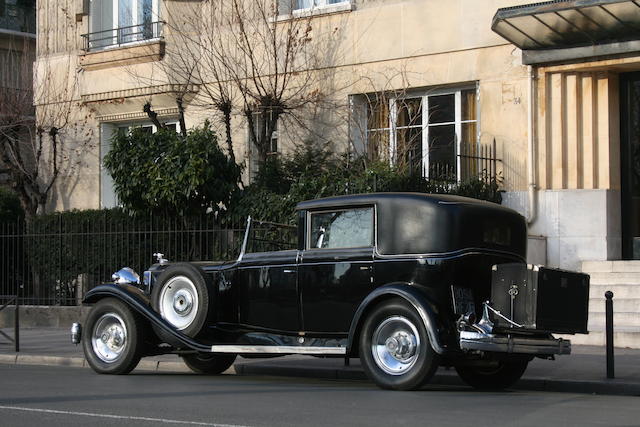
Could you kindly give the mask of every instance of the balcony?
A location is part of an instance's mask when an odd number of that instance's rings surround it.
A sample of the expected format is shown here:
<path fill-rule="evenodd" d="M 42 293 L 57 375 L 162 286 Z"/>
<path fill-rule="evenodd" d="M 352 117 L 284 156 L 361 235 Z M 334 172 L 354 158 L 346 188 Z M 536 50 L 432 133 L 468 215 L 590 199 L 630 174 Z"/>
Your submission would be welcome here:
<path fill-rule="evenodd" d="M 158 41 L 162 39 L 162 31 L 164 22 L 158 21 L 156 22 L 147 22 L 137 25 L 123 27 L 83 34 L 83 47 L 86 52 L 92 52 L 114 48 L 134 46 L 147 42 Z"/>
<path fill-rule="evenodd" d="M 162 60 L 164 56 L 164 43 L 162 31 L 164 22 L 159 21 L 145 23 L 138 25 L 116 28 L 82 35 L 84 53 L 79 56 L 81 67 L 86 70 L 95 70 Z"/>

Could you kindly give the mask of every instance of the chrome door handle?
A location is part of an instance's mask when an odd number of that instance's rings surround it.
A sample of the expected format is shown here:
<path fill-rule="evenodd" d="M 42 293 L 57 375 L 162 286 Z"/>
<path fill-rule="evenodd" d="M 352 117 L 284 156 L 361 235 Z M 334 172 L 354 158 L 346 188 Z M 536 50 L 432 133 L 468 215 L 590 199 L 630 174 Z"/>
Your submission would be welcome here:
<path fill-rule="evenodd" d="M 295 270 L 285 269 L 282 271 L 285 273 L 295 273 Z"/>

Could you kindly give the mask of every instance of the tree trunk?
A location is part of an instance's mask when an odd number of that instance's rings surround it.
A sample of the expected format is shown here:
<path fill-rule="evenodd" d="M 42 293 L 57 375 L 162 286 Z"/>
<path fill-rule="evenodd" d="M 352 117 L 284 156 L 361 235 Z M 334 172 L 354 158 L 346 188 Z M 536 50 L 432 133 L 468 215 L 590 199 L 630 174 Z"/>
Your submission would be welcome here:
<path fill-rule="evenodd" d="M 223 110 L 223 116 L 225 127 L 227 148 L 229 157 L 232 162 L 235 163 L 235 156 L 233 148 L 232 134 L 231 119 L 231 108 Z"/>
<path fill-rule="evenodd" d="M 187 137 L 187 131 L 184 113 L 185 113 L 182 98 L 177 98 L 176 101 L 178 109 L 179 115 L 180 132 L 183 137 Z"/>

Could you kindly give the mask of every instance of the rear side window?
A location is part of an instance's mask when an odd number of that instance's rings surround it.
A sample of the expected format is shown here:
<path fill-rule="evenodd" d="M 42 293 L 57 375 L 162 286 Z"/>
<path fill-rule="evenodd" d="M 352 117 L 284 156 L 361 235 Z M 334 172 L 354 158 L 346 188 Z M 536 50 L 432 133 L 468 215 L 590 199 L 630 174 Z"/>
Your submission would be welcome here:
<path fill-rule="evenodd" d="M 352 248 L 373 246 L 373 225 L 374 211 L 372 207 L 360 208 L 318 212 L 310 213 L 310 229 L 308 235 L 307 249 L 311 249 Z"/>

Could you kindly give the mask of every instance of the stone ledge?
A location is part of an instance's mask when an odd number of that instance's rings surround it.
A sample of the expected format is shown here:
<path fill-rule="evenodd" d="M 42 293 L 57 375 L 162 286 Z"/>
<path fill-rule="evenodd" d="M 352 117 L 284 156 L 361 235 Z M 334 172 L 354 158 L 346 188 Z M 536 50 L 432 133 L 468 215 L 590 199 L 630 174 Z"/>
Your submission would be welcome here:
<path fill-rule="evenodd" d="M 81 322 L 85 319 L 91 307 L 79 306 L 32 306 L 26 305 L 20 307 L 19 317 L 20 327 L 70 327 L 72 323 L 80 321 Z M 0 312 L 0 328 L 12 328 L 14 325 L 14 315 L 15 307 L 9 306 Z"/>
<path fill-rule="evenodd" d="M 130 46 L 125 46 L 116 48 L 84 53 L 79 56 L 80 65 L 83 69 L 88 71 L 108 68 L 147 62 L 158 61 L 164 57 L 165 51 L 165 42 L 161 40 L 143 43 Z"/>

